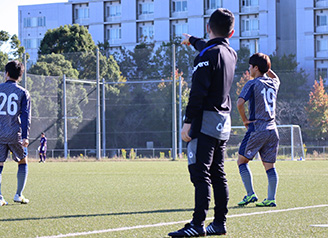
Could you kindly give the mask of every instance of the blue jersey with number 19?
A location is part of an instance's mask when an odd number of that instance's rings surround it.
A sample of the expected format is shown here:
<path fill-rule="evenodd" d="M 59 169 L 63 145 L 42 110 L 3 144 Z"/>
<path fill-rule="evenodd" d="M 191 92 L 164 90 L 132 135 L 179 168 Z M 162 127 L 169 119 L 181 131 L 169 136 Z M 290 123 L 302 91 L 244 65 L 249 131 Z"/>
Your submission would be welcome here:
<path fill-rule="evenodd" d="M 5 83 L 0 83 L 0 144 L 6 144 L 15 143 L 23 139 L 28 139 L 31 117 L 30 97 L 28 91 L 21 87 L 16 82 L 8 79 Z"/>
<path fill-rule="evenodd" d="M 254 130 L 256 131 L 271 130 L 276 128 L 275 118 L 276 100 L 280 82 L 278 78 L 271 78 L 264 76 L 248 81 L 245 85 L 240 93 L 239 98 L 243 98 L 245 101 L 249 101 L 249 121 L 253 121 L 255 122 L 250 124 L 250 127 L 254 126 Z"/>

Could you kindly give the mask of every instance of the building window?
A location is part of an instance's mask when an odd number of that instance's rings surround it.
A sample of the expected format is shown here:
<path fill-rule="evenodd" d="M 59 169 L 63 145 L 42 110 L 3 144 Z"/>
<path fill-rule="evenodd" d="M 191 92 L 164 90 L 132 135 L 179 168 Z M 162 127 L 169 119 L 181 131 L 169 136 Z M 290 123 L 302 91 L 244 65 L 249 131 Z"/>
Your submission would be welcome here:
<path fill-rule="evenodd" d="M 46 26 L 46 17 L 31 17 L 27 18 L 24 18 L 24 26 L 25 28 L 30 27 L 42 27 Z"/>
<path fill-rule="evenodd" d="M 245 47 L 249 49 L 250 53 L 250 55 L 254 55 L 252 54 L 257 53 L 259 48 L 258 43 L 258 39 L 253 39 L 251 40 L 241 40 L 241 47 Z"/>
<path fill-rule="evenodd" d="M 317 26 L 326 26 L 327 24 L 327 15 L 317 15 Z"/>
<path fill-rule="evenodd" d="M 42 39 L 40 38 L 36 39 L 25 39 L 23 40 L 23 44 L 26 49 L 38 49 L 40 46 Z"/>
<path fill-rule="evenodd" d="M 186 12 L 187 10 L 187 1 L 185 0 L 173 0 L 172 3 L 172 12 Z"/>
<path fill-rule="evenodd" d="M 110 5 L 112 6 L 107 6 L 106 9 L 106 16 L 109 17 L 120 17 L 121 15 L 121 5 Z"/>
<path fill-rule="evenodd" d="M 258 6 L 259 4 L 259 0 L 241 0 L 242 4 L 242 7 L 249 7 Z"/>
<path fill-rule="evenodd" d="M 259 33 L 259 21 L 257 17 L 257 15 L 253 16 L 251 16 L 243 17 L 241 19 L 241 36 L 245 37 L 250 36 L 257 36 Z"/>
<path fill-rule="evenodd" d="M 154 30 L 153 23 L 139 23 L 138 28 L 138 38 L 139 42 L 148 42 L 153 40 L 154 36 Z"/>
<path fill-rule="evenodd" d="M 319 39 L 321 40 L 317 40 L 317 52 L 328 51 L 328 39 Z"/>
<path fill-rule="evenodd" d="M 144 15 L 153 14 L 154 12 L 154 7 L 153 2 L 147 2 L 143 3 L 139 3 L 138 6 L 138 11 L 139 15 Z"/>
<path fill-rule="evenodd" d="M 322 79 L 323 79 L 327 80 L 328 78 L 328 68 L 320 68 L 316 69 L 318 70 L 318 76 L 320 77 L 321 75 Z"/>
<path fill-rule="evenodd" d="M 75 19 L 88 19 L 89 17 L 89 9 L 87 8 L 78 8 L 76 9 L 75 10 Z"/>
<path fill-rule="evenodd" d="M 208 0 L 206 1 L 207 3 L 207 9 L 214 9 L 221 8 L 222 6 L 222 0 Z"/>
<path fill-rule="evenodd" d="M 106 31 L 106 38 L 110 44 L 119 44 L 121 40 L 121 27 L 118 23 L 117 25 L 113 25 L 107 26 Z"/>
<path fill-rule="evenodd" d="M 172 36 L 173 38 L 178 37 L 182 37 L 182 33 L 187 33 L 188 31 L 188 25 L 187 20 L 180 20 L 178 21 L 174 21 L 172 24 Z"/>

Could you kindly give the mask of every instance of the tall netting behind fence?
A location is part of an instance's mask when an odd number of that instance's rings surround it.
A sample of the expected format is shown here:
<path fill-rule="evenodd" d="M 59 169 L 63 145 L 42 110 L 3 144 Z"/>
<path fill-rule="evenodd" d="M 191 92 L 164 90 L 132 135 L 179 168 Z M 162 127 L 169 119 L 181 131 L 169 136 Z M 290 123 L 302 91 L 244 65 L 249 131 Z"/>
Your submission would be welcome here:
<path fill-rule="evenodd" d="M 38 152 L 37 149 L 40 144 L 40 136 L 41 132 L 45 132 L 47 138 L 48 148 L 56 148 L 61 146 L 62 130 L 62 123 L 63 123 L 61 111 L 62 99 L 62 77 L 45 76 L 41 76 L 37 75 L 27 74 L 27 88 L 30 92 L 32 109 L 30 133 L 30 143 L 29 148 L 30 156 L 38 156 Z"/>
<path fill-rule="evenodd" d="M 96 157 L 96 126 L 97 104 L 97 89 L 96 84 L 86 81 L 86 83 L 80 82 L 72 82 L 67 79 L 66 88 L 67 116 L 67 126 L 68 153 L 71 156 L 87 156 Z"/>

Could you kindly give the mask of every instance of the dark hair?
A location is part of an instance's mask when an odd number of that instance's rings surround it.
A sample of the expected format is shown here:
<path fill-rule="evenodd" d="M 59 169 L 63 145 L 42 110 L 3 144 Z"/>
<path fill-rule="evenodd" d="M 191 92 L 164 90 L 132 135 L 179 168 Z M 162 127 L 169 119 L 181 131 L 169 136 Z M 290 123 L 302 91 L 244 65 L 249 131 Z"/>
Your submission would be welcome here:
<path fill-rule="evenodd" d="M 262 74 L 266 73 L 271 67 L 271 61 L 268 55 L 261 53 L 254 53 L 249 59 L 249 65 L 250 63 L 253 67 L 257 66 L 259 70 Z"/>
<path fill-rule="evenodd" d="M 45 133 L 43 132 L 41 132 L 41 135 L 45 135 Z"/>
<path fill-rule="evenodd" d="M 20 62 L 16 60 L 15 60 L 7 63 L 5 67 L 5 72 L 9 74 L 9 77 L 16 80 L 20 78 L 22 76 L 24 69 L 24 65 Z"/>
<path fill-rule="evenodd" d="M 234 23 L 235 19 L 233 13 L 231 12 L 227 9 L 221 8 L 219 8 L 213 12 L 210 17 L 209 22 L 209 26 L 212 31 L 216 35 L 224 37 L 229 37 L 229 36 L 233 30 L 234 27 Z"/>

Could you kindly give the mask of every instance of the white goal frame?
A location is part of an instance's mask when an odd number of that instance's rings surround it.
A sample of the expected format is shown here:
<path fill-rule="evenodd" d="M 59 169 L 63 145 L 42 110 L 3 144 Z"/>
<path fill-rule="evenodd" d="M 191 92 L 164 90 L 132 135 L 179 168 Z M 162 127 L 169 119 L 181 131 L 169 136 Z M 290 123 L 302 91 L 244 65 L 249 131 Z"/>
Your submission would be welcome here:
<path fill-rule="evenodd" d="M 291 152 L 291 160 L 299 160 L 296 158 L 294 158 L 294 134 L 293 132 L 294 128 L 298 128 L 299 135 L 302 148 L 302 159 L 300 160 L 305 160 L 305 155 L 303 141 L 301 131 L 301 129 L 299 125 L 277 125 L 277 128 L 290 128 L 290 132 L 291 134 L 290 138 Z M 245 129 L 245 127 L 243 126 L 232 126 L 231 129 Z"/>

